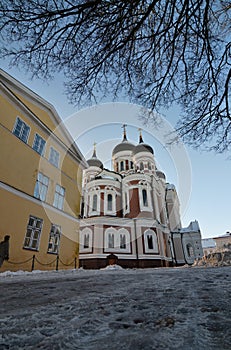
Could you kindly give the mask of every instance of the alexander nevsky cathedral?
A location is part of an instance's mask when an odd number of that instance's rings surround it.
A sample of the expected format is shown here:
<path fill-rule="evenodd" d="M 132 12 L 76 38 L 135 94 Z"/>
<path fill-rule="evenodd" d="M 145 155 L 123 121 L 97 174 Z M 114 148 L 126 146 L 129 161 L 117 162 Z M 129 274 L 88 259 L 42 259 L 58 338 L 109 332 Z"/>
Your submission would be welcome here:
<path fill-rule="evenodd" d="M 178 197 L 175 186 L 166 182 L 165 174 L 156 167 L 153 148 L 144 142 L 140 130 L 139 143 L 136 145 L 128 141 L 126 133 L 126 126 L 124 126 L 123 139 L 112 151 L 112 158 L 113 170 L 105 169 L 102 162 L 97 158 L 95 146 L 94 148 L 92 158 L 88 160 L 89 167 L 84 171 L 83 184 L 82 211 L 80 223 L 80 266 L 87 269 L 95 269 L 102 268 L 110 264 L 117 264 L 125 268 L 167 267 L 188 264 L 193 264 L 194 260 L 203 256 L 200 229 L 197 221 L 192 221 L 186 229 L 181 226 L 180 207 Z"/>

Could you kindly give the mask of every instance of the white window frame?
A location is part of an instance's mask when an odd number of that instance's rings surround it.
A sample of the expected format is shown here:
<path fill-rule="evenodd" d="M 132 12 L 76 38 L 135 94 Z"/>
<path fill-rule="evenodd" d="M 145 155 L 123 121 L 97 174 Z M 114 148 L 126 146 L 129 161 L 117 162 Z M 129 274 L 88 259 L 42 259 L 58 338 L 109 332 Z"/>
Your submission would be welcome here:
<path fill-rule="evenodd" d="M 63 209 L 64 204 L 65 192 L 65 188 L 61 186 L 58 184 L 56 184 L 56 186 L 55 190 L 53 206 L 61 210 Z"/>
<path fill-rule="evenodd" d="M 42 156 L 43 156 L 45 151 L 46 143 L 45 139 L 42 137 L 37 133 L 35 133 L 34 141 L 33 144 L 32 148 L 39 154 Z"/>
<path fill-rule="evenodd" d="M 111 187 L 106 187 L 104 193 L 104 215 L 111 215 L 115 216 L 116 214 L 116 194 L 115 190 Z M 111 195 L 112 197 L 112 210 L 108 210 L 108 195 Z"/>
<path fill-rule="evenodd" d="M 108 228 L 107 228 L 104 233 L 104 248 L 105 252 L 120 253 L 129 253 L 131 252 L 130 239 L 130 234 L 127 229 L 122 228 L 118 230 L 112 227 Z M 120 248 L 121 244 L 121 237 L 124 237 L 125 235 L 125 248 Z M 114 236 L 114 247 L 110 247 L 110 237 Z"/>
<path fill-rule="evenodd" d="M 93 216 L 100 215 L 100 188 L 96 187 L 98 188 L 91 189 L 91 191 L 89 193 L 89 198 L 88 196 L 89 202 L 89 216 Z M 97 210 L 93 210 L 93 203 L 94 195 L 97 195 Z"/>
<path fill-rule="evenodd" d="M 46 199 L 49 183 L 49 178 L 43 174 L 39 172 L 37 176 L 37 178 L 34 191 L 34 197 L 35 197 L 41 200 L 41 201 L 45 201 Z"/>
<path fill-rule="evenodd" d="M 60 157 L 60 153 L 53 147 L 51 146 L 50 148 L 49 161 L 51 164 L 58 168 L 59 166 Z"/>
<path fill-rule="evenodd" d="M 151 190 L 150 185 L 141 181 L 139 184 L 139 199 L 140 211 L 147 211 L 149 212 L 153 210 L 152 206 L 151 197 Z M 145 206 L 143 202 L 143 190 L 146 190 L 147 196 L 147 202 L 148 206 Z"/>
<path fill-rule="evenodd" d="M 24 241 L 24 248 L 27 249 L 38 251 L 39 249 L 40 239 L 42 231 L 43 221 L 43 219 L 30 215 L 29 218 L 27 226 L 27 229 Z M 29 233 L 30 231 L 30 235 Z"/>
<path fill-rule="evenodd" d="M 80 242 L 79 251 L 84 253 L 88 253 L 92 252 L 93 235 L 92 230 L 89 228 L 84 228 L 84 229 L 80 231 Z M 84 245 L 85 237 L 89 237 L 89 246 L 86 248 L 84 248 Z"/>
<path fill-rule="evenodd" d="M 157 233 L 153 230 L 151 229 L 147 229 L 144 233 L 144 241 L 145 253 L 147 253 L 158 254 L 159 252 L 158 242 Z M 149 248 L 148 241 L 148 236 L 150 236 L 152 237 L 153 247 L 152 249 Z"/>
<path fill-rule="evenodd" d="M 30 128 L 31 130 L 30 126 L 19 117 L 17 117 L 15 123 L 13 130 L 13 134 L 22 141 L 27 144 L 30 133 Z M 22 123 L 21 127 L 18 134 L 17 132 L 16 134 L 17 127 L 19 122 Z M 24 129 L 27 128 L 27 133 L 25 139 L 23 137 Z"/>
<path fill-rule="evenodd" d="M 56 254 L 60 253 L 59 252 L 60 243 L 61 235 L 61 228 L 59 225 L 53 224 L 52 223 L 51 228 L 49 238 L 48 248 L 47 253 Z"/>

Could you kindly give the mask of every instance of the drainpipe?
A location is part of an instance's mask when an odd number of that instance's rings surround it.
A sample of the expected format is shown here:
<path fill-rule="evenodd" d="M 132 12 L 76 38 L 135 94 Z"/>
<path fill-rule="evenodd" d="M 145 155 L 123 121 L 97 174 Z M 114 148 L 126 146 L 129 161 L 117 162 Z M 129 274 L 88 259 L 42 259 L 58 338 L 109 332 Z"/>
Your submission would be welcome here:
<path fill-rule="evenodd" d="M 138 266 L 136 267 L 139 267 L 139 260 L 138 249 L 137 234 L 137 225 L 136 227 L 137 223 L 137 219 L 134 218 L 133 221 L 134 219 L 134 226 L 135 240 L 136 254 L 137 264 Z"/>

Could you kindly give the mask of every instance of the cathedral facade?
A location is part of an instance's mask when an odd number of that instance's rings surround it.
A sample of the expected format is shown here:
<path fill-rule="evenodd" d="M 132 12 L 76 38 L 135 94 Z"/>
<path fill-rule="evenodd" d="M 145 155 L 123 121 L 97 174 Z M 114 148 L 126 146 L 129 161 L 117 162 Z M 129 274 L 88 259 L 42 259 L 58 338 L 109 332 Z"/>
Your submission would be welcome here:
<path fill-rule="evenodd" d="M 82 213 L 80 223 L 79 256 L 80 266 L 84 268 L 102 268 L 110 264 L 117 264 L 125 268 L 137 268 L 169 266 L 192 264 L 195 259 L 203 257 L 200 229 L 197 221 L 191 222 L 187 228 L 182 228 L 181 224 L 179 202 L 175 186 L 166 182 L 165 174 L 156 167 L 153 148 L 144 142 L 140 131 L 139 143 L 135 145 L 127 140 L 126 130 L 124 125 L 123 140 L 113 149 L 112 154 L 113 171 L 104 169 L 103 164 L 97 157 L 95 147 L 91 158 L 87 162 L 89 166 L 84 172 L 83 179 Z"/>

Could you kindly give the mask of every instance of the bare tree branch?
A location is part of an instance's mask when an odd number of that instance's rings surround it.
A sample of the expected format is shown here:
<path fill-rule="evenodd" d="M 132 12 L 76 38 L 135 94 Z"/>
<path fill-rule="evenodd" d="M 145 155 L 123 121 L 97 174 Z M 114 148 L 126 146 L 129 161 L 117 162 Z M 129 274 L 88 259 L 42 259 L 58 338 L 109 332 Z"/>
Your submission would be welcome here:
<path fill-rule="evenodd" d="M 58 71 L 62 71 L 66 77 L 66 90 L 71 102 L 81 105 L 97 101 L 109 94 L 116 98 L 122 92 L 128 95 L 131 100 L 153 110 L 158 110 L 176 103 L 181 107 L 182 111 L 178 126 L 180 134 L 190 143 L 196 146 L 208 141 L 213 141 L 212 147 L 218 151 L 229 149 L 231 144 L 230 134 L 231 122 L 230 108 L 231 62 L 231 0 L 135 0 L 131 1 L 119 0 L 2 0 L 0 5 L 1 57 L 11 57 L 13 64 L 24 66 L 31 71 L 34 76 L 49 78 Z"/>

